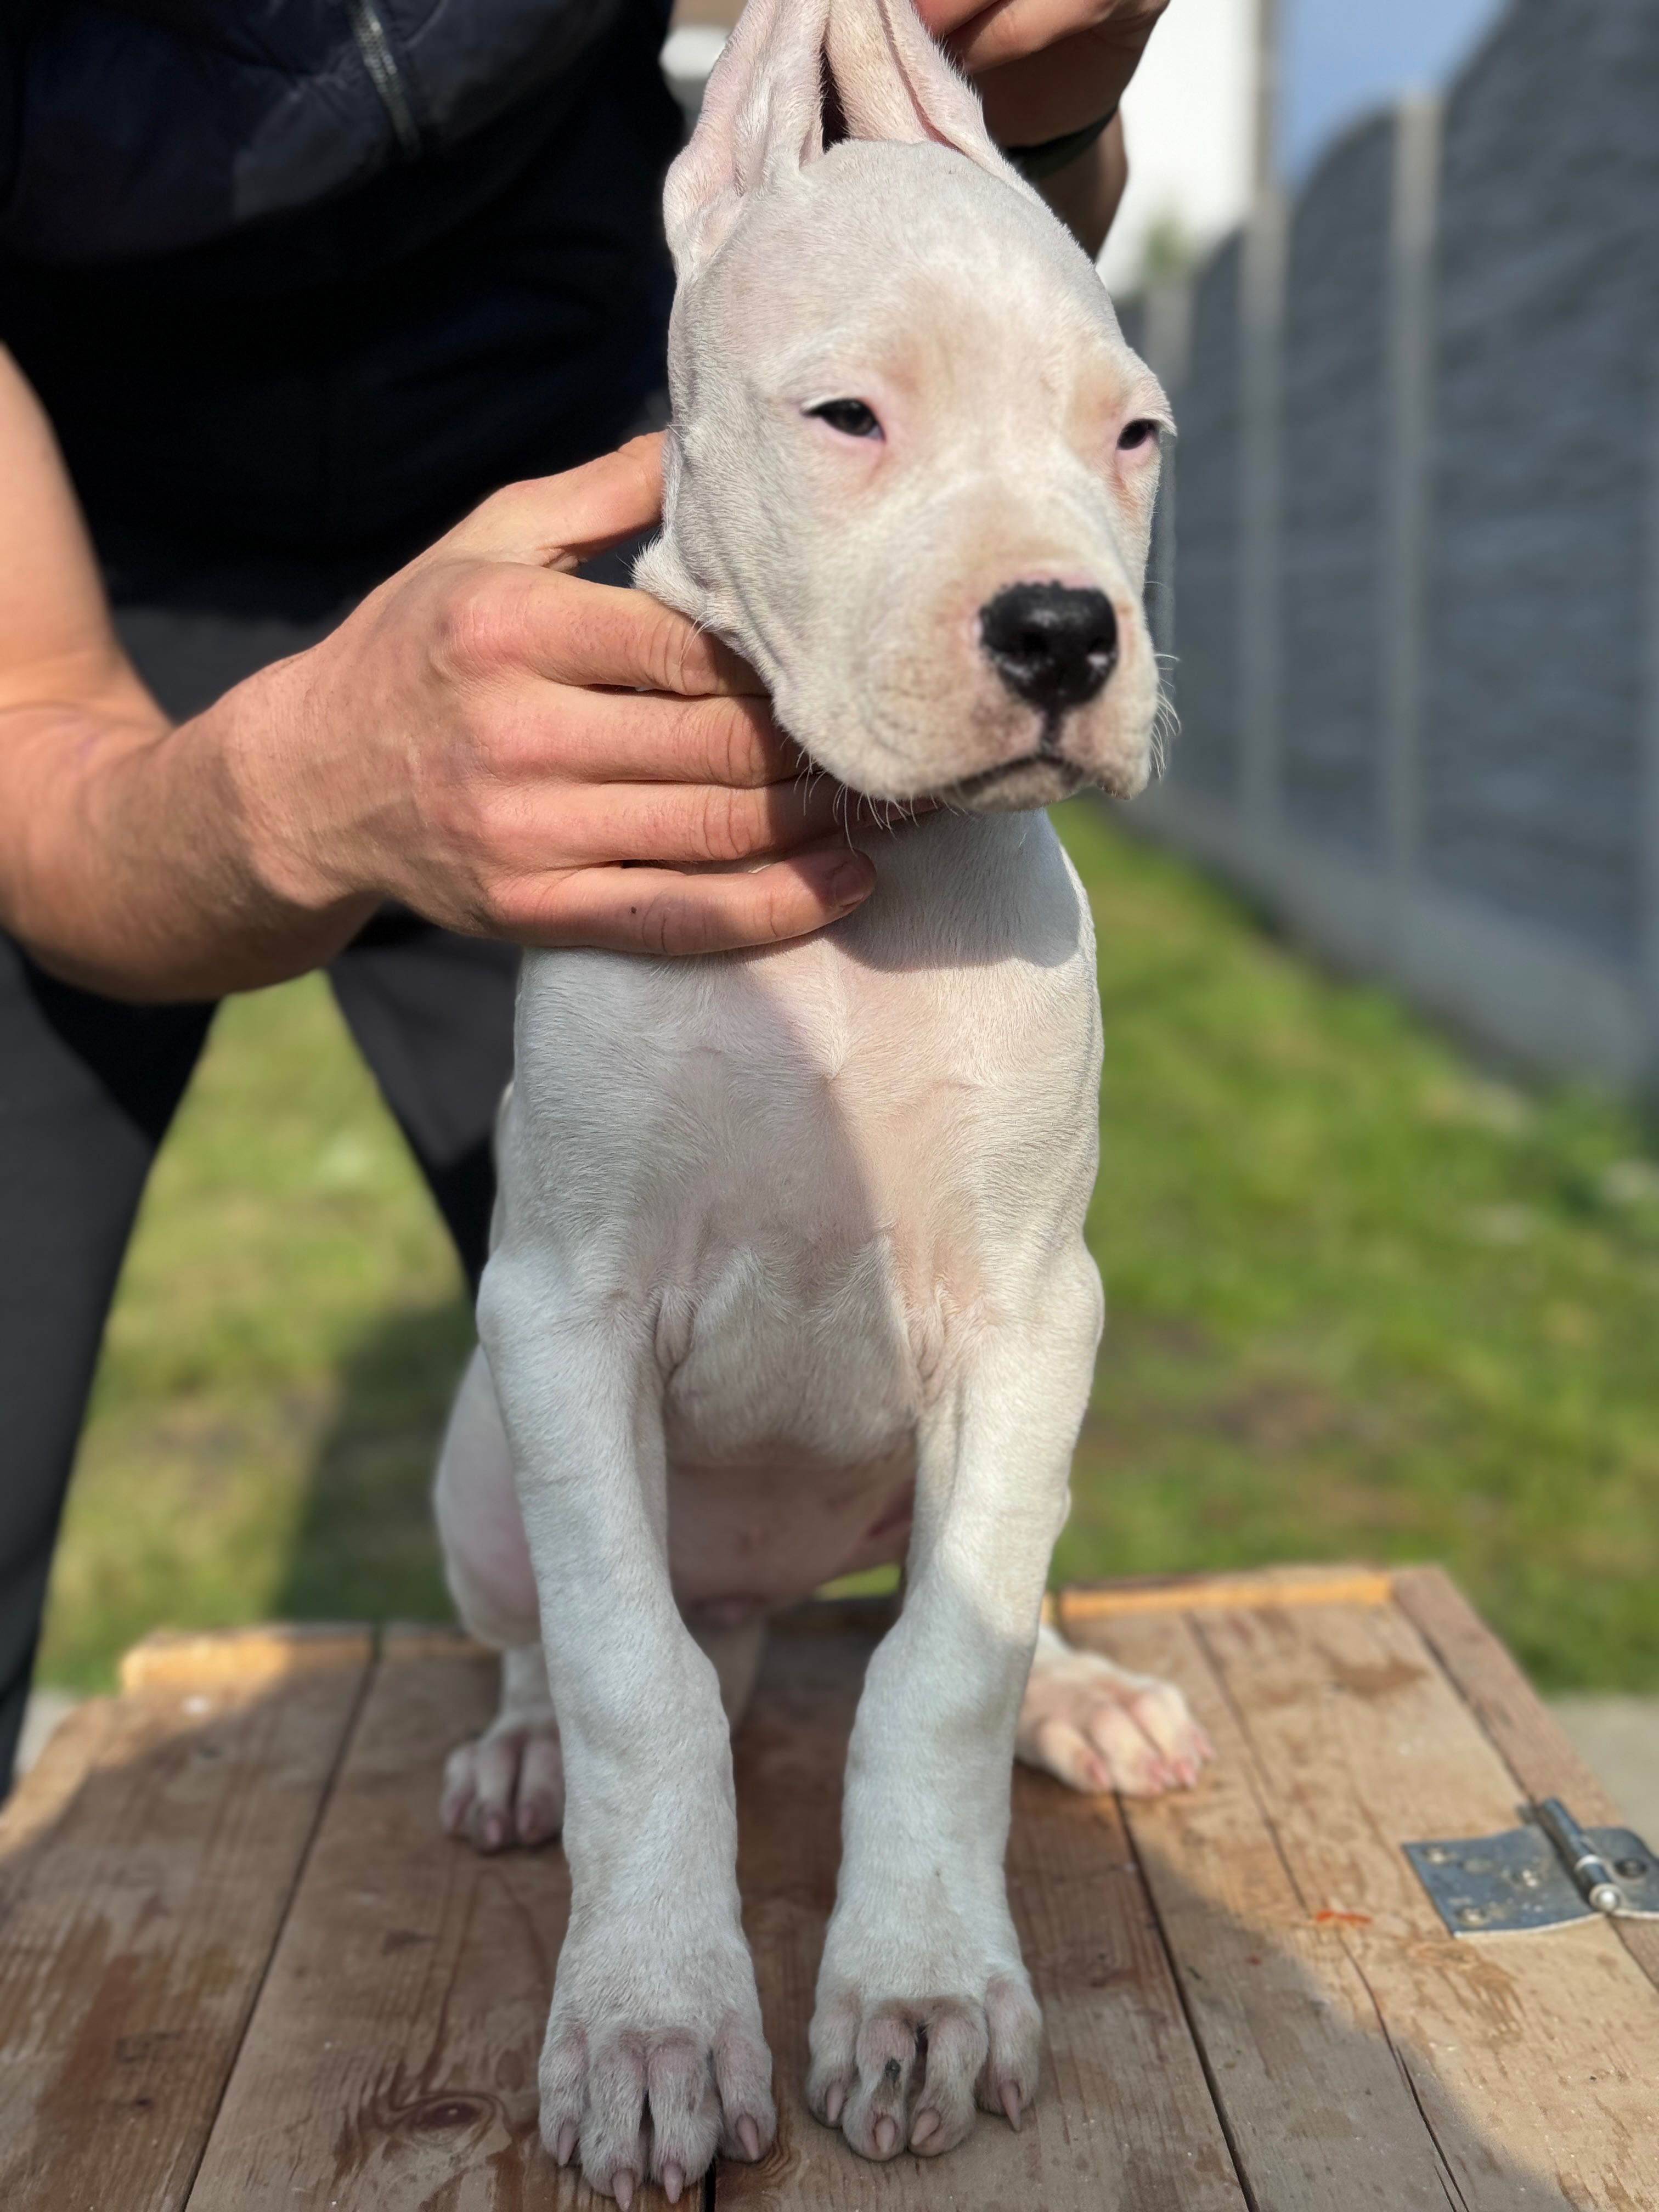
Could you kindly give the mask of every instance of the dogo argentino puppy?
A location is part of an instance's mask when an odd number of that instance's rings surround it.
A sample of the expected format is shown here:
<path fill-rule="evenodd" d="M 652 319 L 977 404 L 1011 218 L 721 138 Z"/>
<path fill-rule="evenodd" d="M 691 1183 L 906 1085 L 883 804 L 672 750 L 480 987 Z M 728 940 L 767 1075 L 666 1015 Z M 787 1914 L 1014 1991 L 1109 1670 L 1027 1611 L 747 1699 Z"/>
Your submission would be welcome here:
<path fill-rule="evenodd" d="M 449 1762 L 444 1818 L 487 1847 L 563 1831 L 574 1892 L 539 2075 L 545 2142 L 624 2206 L 648 2172 L 676 2199 L 716 2153 L 756 2159 L 774 2137 L 771 2065 L 739 1915 L 729 1729 L 753 1678 L 765 1611 L 849 1570 L 905 1559 L 902 1613 L 871 1661 L 848 1759 L 842 1863 L 811 2025 L 811 2107 L 866 2157 L 951 2149 L 983 2106 L 1017 2125 L 1037 2085 L 1041 2021 L 1006 1903 L 1003 1869 L 1014 1751 L 1080 1789 L 1149 1792 L 1192 1781 L 1209 1749 L 1176 1691 L 1069 1650 L 1038 1618 L 1102 1322 L 1102 1290 L 1082 1234 L 1097 1160 L 1100 1025 L 1088 907 L 1041 806 L 1092 781 L 1127 798 L 1147 779 L 1158 681 L 1139 602 L 1166 402 L 1121 337 L 1096 270 L 987 137 L 977 103 L 901 0 L 753 0 L 711 78 L 699 128 L 670 173 L 665 208 L 678 272 L 664 526 L 636 580 L 746 656 L 811 762 L 875 799 L 937 809 L 860 841 L 879 852 L 879 885 L 864 908 L 807 942 L 689 964 L 570 951 L 528 957 L 518 1005 L 516 1078 L 501 1120 L 498 1229 L 478 1307 L 480 1340 L 442 1455 L 436 1501 L 453 1589 L 465 1621 L 504 1652 L 501 1717 Z M 845 136 L 824 148 L 826 80 Z"/>

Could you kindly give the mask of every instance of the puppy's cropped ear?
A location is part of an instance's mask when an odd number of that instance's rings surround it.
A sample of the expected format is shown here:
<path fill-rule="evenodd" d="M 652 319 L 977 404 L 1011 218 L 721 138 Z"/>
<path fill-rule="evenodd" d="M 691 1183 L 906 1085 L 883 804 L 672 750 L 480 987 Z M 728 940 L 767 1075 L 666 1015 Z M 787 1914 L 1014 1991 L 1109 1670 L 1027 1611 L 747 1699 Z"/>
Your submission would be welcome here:
<path fill-rule="evenodd" d="M 667 174 L 664 202 L 666 237 L 683 283 L 719 249 L 749 191 L 822 157 L 826 66 L 848 137 L 854 139 L 936 143 L 952 148 L 1030 198 L 1035 192 L 997 149 L 985 128 L 978 95 L 937 46 L 908 0 L 750 0 L 709 76 L 697 128 Z"/>
<path fill-rule="evenodd" d="M 1024 192 L 1030 189 L 995 146 L 985 127 L 979 95 L 937 46 L 908 0 L 829 0 L 825 45 L 830 67 L 848 137 L 855 139 L 937 143 L 950 146 Z"/>
<path fill-rule="evenodd" d="M 690 140 L 668 171 L 664 196 L 665 231 L 678 276 L 683 283 L 720 247 L 749 191 L 788 171 L 798 171 L 823 153 L 823 61 L 829 0 L 749 0 L 708 77 L 699 119 Z"/>

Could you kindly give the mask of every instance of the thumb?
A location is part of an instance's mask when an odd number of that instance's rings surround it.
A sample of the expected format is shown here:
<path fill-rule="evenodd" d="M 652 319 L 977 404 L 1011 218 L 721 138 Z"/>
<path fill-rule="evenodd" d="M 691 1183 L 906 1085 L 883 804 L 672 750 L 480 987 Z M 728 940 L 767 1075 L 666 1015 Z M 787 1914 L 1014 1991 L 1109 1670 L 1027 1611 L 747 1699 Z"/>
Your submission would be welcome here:
<path fill-rule="evenodd" d="M 555 476 L 512 483 L 486 500 L 440 542 L 445 550 L 478 557 L 516 561 L 567 571 L 650 527 L 661 518 L 661 432 L 633 438 L 615 452 Z"/>

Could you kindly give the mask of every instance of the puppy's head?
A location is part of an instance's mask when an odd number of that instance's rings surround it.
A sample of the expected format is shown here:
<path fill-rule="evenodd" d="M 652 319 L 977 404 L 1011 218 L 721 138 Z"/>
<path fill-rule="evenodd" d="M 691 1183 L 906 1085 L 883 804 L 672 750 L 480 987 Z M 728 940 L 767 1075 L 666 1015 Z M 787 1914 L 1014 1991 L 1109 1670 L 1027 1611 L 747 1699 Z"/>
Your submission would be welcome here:
<path fill-rule="evenodd" d="M 933 46 L 906 0 L 751 0 L 710 80 L 701 123 L 669 176 L 665 216 L 680 280 L 669 348 L 673 422 L 665 454 L 665 536 L 640 562 L 639 582 L 731 641 L 768 682 L 781 723 L 815 761 L 860 793 L 899 802 L 928 794 L 986 809 L 1041 805 L 1092 780 L 1126 797 L 1146 782 L 1158 682 L 1139 600 L 1167 405 L 1155 379 L 1123 342 L 1109 299 L 1088 258 L 988 140 L 975 97 Z M 824 149 L 824 87 L 831 85 L 847 136 Z"/>

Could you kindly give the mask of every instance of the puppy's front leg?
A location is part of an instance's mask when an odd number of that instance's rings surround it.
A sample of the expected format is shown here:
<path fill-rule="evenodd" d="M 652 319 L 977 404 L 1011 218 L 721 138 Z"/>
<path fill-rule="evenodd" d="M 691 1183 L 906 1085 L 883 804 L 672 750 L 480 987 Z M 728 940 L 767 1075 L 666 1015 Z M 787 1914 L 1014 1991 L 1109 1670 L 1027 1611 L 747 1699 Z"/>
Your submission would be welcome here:
<path fill-rule="evenodd" d="M 735 1870 L 735 1804 L 727 1729 L 715 1669 L 684 1627 L 669 1587 L 659 1386 L 648 1318 L 603 1304 L 576 1316 L 548 1295 L 545 1269 L 504 1247 L 489 1263 L 478 1315 L 511 1448 L 538 1595 L 544 1650 L 562 1743 L 568 1792 L 563 1833 L 574 1893 L 540 2069 L 543 2139 L 563 2163 L 579 2148 L 586 2181 L 625 2205 L 648 2172 L 675 2197 L 705 2170 L 717 2148 L 754 2159 L 773 2138 L 775 2118 L 754 1973 L 741 1927 Z"/>
<path fill-rule="evenodd" d="M 947 2150 L 969 2132 L 976 2099 L 1015 2124 L 1036 2088 L 1041 2022 L 1006 1902 L 1004 1872 L 1015 1725 L 1034 1648 L 1048 1559 L 1065 1514 L 1070 1462 L 1088 1391 L 1102 1311 L 1098 1277 L 1080 1245 L 1017 1319 L 1000 1321 L 963 1349 L 955 1387 L 922 1424 L 915 1520 L 903 1613 L 872 1659 L 848 1753 L 840 1885 L 817 1984 L 807 2096 L 815 2112 L 866 2157 Z"/>

